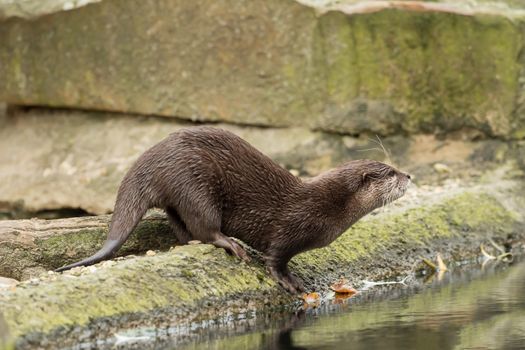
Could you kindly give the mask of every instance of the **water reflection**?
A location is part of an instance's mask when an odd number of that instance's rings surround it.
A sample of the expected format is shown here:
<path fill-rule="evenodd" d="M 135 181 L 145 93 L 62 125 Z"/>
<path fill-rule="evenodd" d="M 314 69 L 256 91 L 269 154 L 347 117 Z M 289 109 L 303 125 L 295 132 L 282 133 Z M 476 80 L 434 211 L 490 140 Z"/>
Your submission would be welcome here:
<path fill-rule="evenodd" d="M 525 349 L 525 262 L 507 268 L 502 265 L 488 267 L 485 272 L 477 269 L 466 272 L 450 272 L 441 282 L 435 281 L 423 286 L 419 286 L 417 291 L 397 286 L 376 293 L 368 292 L 344 305 L 329 305 L 322 308 L 295 313 L 292 317 L 278 316 L 268 319 L 264 328 L 243 334 L 235 335 L 218 332 L 214 335 L 209 335 L 177 349 L 377 349 Z"/>

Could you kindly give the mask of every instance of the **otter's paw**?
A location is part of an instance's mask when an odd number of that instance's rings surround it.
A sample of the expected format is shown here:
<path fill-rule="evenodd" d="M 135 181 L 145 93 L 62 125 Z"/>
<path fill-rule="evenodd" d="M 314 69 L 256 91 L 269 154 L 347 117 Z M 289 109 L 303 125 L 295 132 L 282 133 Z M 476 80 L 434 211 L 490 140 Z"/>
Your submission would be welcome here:
<path fill-rule="evenodd" d="M 295 295 L 301 292 L 301 290 L 298 290 L 295 285 L 290 282 L 287 278 L 282 278 L 277 280 L 280 285 L 286 290 L 290 293 Z"/>
<path fill-rule="evenodd" d="M 297 292 L 305 292 L 305 289 L 302 280 L 291 273 L 288 273 L 288 274 L 286 277 L 290 284 L 294 287 Z"/>
<path fill-rule="evenodd" d="M 242 246 L 230 238 L 222 235 L 219 235 L 217 239 L 210 243 L 219 248 L 224 248 L 228 253 L 237 257 L 246 262 L 252 261 Z"/>
<path fill-rule="evenodd" d="M 268 269 L 273 278 L 285 289 L 292 294 L 297 294 L 305 290 L 301 281 L 297 278 L 288 272 L 284 272 L 274 267 L 269 266 Z"/>
<path fill-rule="evenodd" d="M 245 262 L 247 262 L 247 263 L 251 261 L 251 259 L 245 250 L 241 245 L 232 240 L 232 245 L 234 249 L 233 250 L 233 254 Z"/>

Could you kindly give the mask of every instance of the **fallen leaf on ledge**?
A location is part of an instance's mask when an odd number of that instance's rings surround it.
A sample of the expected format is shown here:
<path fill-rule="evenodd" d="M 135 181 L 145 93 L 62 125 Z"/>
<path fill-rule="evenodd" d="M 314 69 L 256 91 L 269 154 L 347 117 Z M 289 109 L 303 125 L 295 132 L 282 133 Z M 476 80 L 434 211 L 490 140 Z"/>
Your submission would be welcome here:
<path fill-rule="evenodd" d="M 350 294 L 352 295 L 358 293 L 358 291 L 352 287 L 349 283 L 345 278 L 341 278 L 340 280 L 332 284 L 330 287 L 334 292 L 341 294 Z"/>
<path fill-rule="evenodd" d="M 320 300 L 320 296 L 317 292 L 313 292 L 313 293 L 304 294 L 303 293 L 302 298 L 307 306 L 316 306 L 319 304 Z"/>

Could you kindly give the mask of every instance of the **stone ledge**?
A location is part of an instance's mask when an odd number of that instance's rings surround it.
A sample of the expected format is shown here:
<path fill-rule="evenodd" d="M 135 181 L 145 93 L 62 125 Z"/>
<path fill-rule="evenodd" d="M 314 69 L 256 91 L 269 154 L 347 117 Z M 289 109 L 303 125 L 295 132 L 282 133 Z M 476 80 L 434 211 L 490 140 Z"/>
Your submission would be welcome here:
<path fill-rule="evenodd" d="M 49 270 L 53 270 L 68 263 L 77 261 L 92 254 L 98 250 L 104 241 L 107 234 L 110 216 L 105 216 L 49 220 L 32 219 L 28 220 L 0 220 L 0 276 L 24 280 L 36 277 Z M 155 214 L 149 214 L 139 225 L 133 234 L 118 253 L 118 256 L 144 253 L 149 249 L 156 249 L 167 250 L 178 243 L 176 239 L 172 234 L 166 219 L 163 215 Z"/>
<path fill-rule="evenodd" d="M 159 324 L 180 325 L 220 316 L 226 313 L 232 314 L 290 303 L 293 299 L 279 288 L 257 261 L 248 265 L 209 245 L 177 246 L 168 252 L 159 253 L 154 256 L 135 257 L 85 270 L 76 277 L 74 272 L 58 275 L 46 275 L 42 279 L 20 284 L 15 290 L 0 292 L 0 310 L 11 335 L 21 348 L 37 345 L 49 334 L 74 342 L 82 330 L 97 328 L 97 335 L 110 338 L 115 330 L 139 324 Z M 328 247 L 297 256 L 292 262 L 291 269 L 304 279 L 309 289 L 322 290 L 334 279 L 342 275 L 352 276 L 351 280 L 384 278 L 411 272 L 420 256 L 433 256 L 438 251 L 447 259 L 464 259 L 479 255 L 479 244 L 490 237 L 496 240 L 506 240 L 509 235 L 522 239 L 524 232 L 517 229 L 523 218 L 506 203 L 499 202 L 498 195 L 487 194 L 487 188 L 478 187 L 470 190 L 458 188 L 438 194 L 432 192 L 417 199 L 402 201 L 390 209 L 361 221 Z M 507 187 L 498 193 L 507 197 L 517 193 L 517 187 Z M 99 327 L 97 322 L 105 322 L 103 327 Z"/>

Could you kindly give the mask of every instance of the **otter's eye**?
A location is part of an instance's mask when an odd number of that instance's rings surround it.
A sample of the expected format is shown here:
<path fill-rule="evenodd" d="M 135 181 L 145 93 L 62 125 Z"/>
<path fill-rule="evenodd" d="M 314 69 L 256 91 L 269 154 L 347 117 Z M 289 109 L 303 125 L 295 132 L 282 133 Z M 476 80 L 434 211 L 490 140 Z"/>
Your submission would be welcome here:
<path fill-rule="evenodd" d="M 396 174 L 394 170 L 391 170 L 388 172 L 388 176 L 392 177 L 396 175 L 394 174 Z"/>

